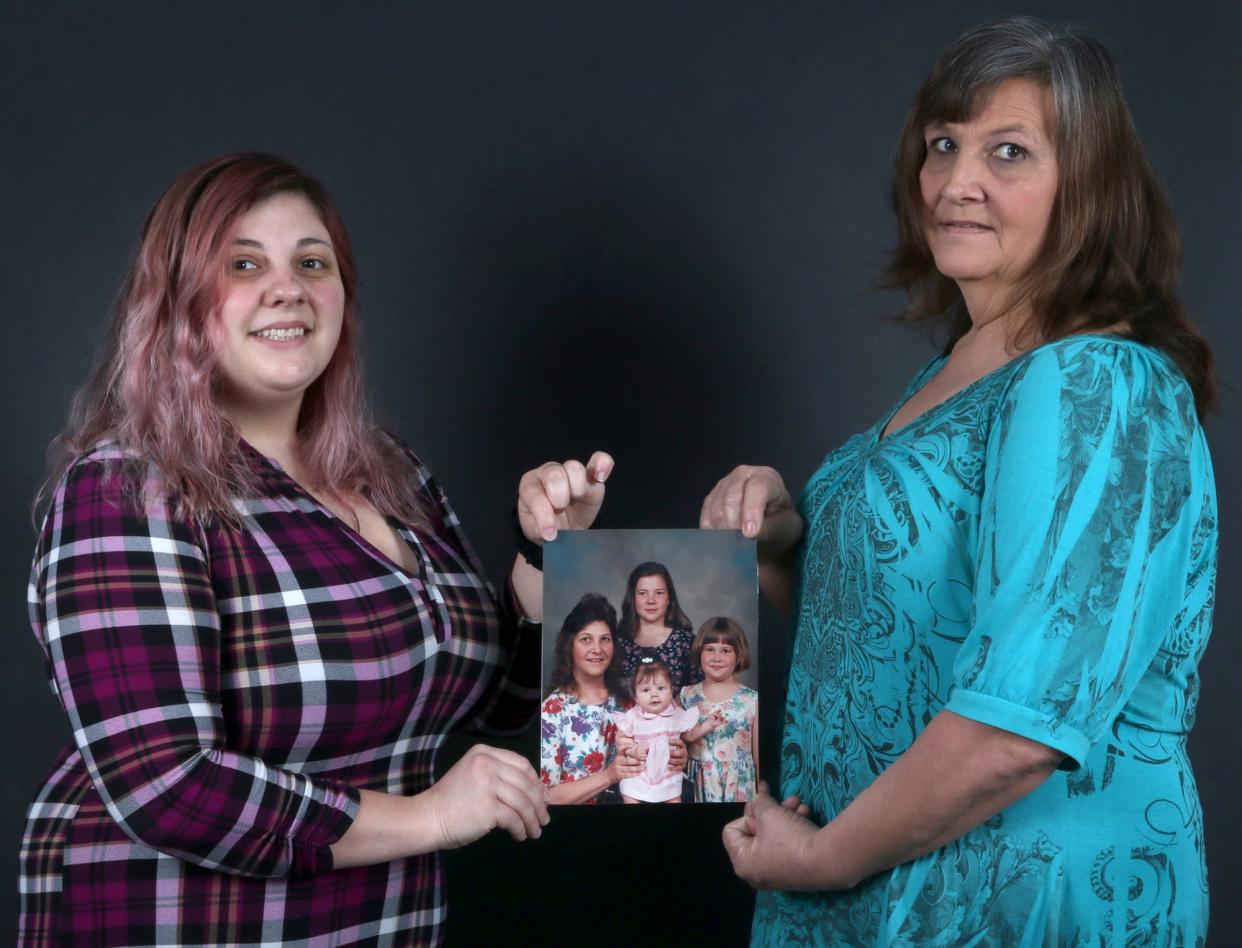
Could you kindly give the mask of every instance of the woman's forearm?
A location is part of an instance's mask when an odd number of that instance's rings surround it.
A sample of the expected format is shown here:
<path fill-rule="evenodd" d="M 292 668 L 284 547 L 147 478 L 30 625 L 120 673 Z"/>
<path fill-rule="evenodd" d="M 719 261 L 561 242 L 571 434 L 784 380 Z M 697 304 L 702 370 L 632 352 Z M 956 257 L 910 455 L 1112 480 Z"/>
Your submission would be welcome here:
<path fill-rule="evenodd" d="M 540 623 L 543 617 L 543 573 L 525 561 L 521 556 L 516 556 L 510 575 L 512 587 L 519 606 L 526 617 Z"/>
<path fill-rule="evenodd" d="M 331 845 L 334 868 L 342 868 L 377 863 L 433 851 L 444 846 L 441 832 L 422 795 L 407 797 L 362 789 L 360 793 L 360 807 L 357 817 L 340 840 Z"/>
<path fill-rule="evenodd" d="M 618 779 L 613 774 L 613 768 L 609 767 L 599 772 L 577 780 L 566 782 L 547 788 L 546 796 L 549 803 L 558 805 L 583 803 L 589 801 L 615 783 Z"/>
<path fill-rule="evenodd" d="M 544 789 L 529 762 L 513 752 L 476 744 L 436 782 L 420 793 L 407 797 L 360 789 L 360 807 L 352 825 L 331 848 L 334 867 L 366 865 L 464 845 L 499 827 L 518 840 L 537 837 L 548 820 Z"/>
<path fill-rule="evenodd" d="M 788 500 L 789 505 L 770 514 L 765 521 L 758 541 L 759 584 L 762 591 L 784 617 L 788 618 L 791 611 L 793 595 L 797 579 L 797 546 L 803 535 L 805 526 L 801 516 Z"/>
<path fill-rule="evenodd" d="M 786 619 L 790 616 L 797 575 L 796 560 L 793 551 L 789 550 L 782 554 L 769 557 L 760 557 L 758 568 L 758 579 L 760 588 L 764 595 Z"/>
<path fill-rule="evenodd" d="M 943 710 L 899 759 L 887 769 L 835 819 L 812 836 L 803 854 L 809 889 L 846 889 L 879 871 L 904 863 L 951 842 L 1038 787 L 1057 767 L 1064 756 L 1049 747 Z"/>

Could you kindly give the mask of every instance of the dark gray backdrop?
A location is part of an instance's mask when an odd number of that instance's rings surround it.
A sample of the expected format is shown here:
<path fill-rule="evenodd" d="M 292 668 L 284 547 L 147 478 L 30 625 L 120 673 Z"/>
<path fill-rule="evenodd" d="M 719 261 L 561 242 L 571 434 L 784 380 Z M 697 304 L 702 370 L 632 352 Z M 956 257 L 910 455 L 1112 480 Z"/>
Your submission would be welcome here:
<path fill-rule="evenodd" d="M 922 335 L 884 321 L 900 301 L 868 288 L 893 239 L 885 185 L 891 147 L 909 99 L 935 53 L 964 27 L 1013 11 L 1076 20 L 1104 39 L 1119 57 L 1139 129 L 1172 194 L 1186 240 L 1185 296 L 1216 347 L 1224 380 L 1236 386 L 1242 335 L 1238 323 L 1242 73 L 1237 69 L 1242 7 L 1094 1 L 1030 3 L 1023 11 L 982 2 L 620 4 L 531 1 L 519 4 L 7 4 L 0 39 L 4 345 L 0 381 L 10 444 L 2 504 L 4 641 L 0 708 L 6 739 L 0 842 L 12 881 L 23 811 L 68 731 L 48 690 L 23 607 L 32 533 L 27 514 L 49 442 L 97 346 L 102 321 L 146 210 L 170 177 L 193 162 L 227 150 L 261 148 L 291 156 L 327 180 L 351 226 L 360 259 L 370 381 L 385 419 L 432 463 L 496 577 L 512 555 L 505 518 L 519 473 L 538 462 L 608 448 L 617 458 L 605 518 L 611 527 L 694 526 L 703 493 L 736 462 L 772 463 L 798 486 L 825 452 L 883 412 L 931 350 Z M 719 810 L 673 824 L 647 812 L 583 813 L 559 813 L 541 842 L 520 846 L 496 837 L 450 857 L 451 944 L 630 940 L 642 929 L 702 943 L 741 944 L 752 903 L 718 847 Z M 1217 469 L 1224 540 L 1215 637 L 1205 657 L 1200 722 L 1191 743 L 1206 815 L 1215 944 L 1242 938 L 1241 822 L 1236 805 L 1238 623 L 1239 397 L 1230 390 L 1209 428 Z M 680 898 L 652 905 L 640 881 L 654 854 L 658 866 L 687 868 Z M 766 624 L 768 693 L 779 683 L 780 627 Z M 0 897 L 0 932 L 12 930 L 13 897 Z"/>

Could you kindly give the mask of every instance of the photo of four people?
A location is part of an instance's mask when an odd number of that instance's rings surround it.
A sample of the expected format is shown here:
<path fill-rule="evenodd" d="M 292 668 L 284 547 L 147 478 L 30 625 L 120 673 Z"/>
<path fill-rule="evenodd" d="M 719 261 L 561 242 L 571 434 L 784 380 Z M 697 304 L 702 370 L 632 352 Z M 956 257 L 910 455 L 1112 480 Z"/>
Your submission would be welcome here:
<path fill-rule="evenodd" d="M 661 530 L 566 532 L 545 548 L 546 613 L 540 736 L 540 775 L 552 804 L 748 802 L 755 795 L 759 774 L 757 664 L 753 635 L 758 621 L 754 543 L 731 531 Z"/>

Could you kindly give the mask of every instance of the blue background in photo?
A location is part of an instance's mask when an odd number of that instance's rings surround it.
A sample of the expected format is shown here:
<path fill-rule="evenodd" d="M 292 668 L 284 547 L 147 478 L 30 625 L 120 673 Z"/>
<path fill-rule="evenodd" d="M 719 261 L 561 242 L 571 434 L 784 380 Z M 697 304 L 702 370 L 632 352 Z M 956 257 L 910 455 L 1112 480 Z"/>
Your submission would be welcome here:
<path fill-rule="evenodd" d="M 758 675 L 757 606 L 757 573 L 755 543 L 730 530 L 671 529 L 667 530 L 613 530 L 561 531 L 556 540 L 544 546 L 544 581 L 545 607 L 543 673 L 544 692 L 552 667 L 554 641 L 566 616 L 584 593 L 604 594 L 617 611 L 618 619 L 630 571 L 641 562 L 656 561 L 666 565 L 675 585 L 678 601 L 695 631 L 708 618 L 727 615 L 742 624 L 752 652 L 752 667 L 736 676 L 746 685 L 757 688 Z"/>

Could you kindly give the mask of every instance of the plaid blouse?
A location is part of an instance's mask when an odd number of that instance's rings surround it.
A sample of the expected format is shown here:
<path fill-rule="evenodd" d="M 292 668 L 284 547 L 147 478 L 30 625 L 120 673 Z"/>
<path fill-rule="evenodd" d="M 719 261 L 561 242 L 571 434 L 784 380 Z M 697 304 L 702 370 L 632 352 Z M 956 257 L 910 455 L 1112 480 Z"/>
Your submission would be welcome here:
<path fill-rule="evenodd" d="M 449 731 L 469 723 L 506 731 L 522 726 L 538 702 L 538 635 L 519 631 L 511 604 L 502 612 L 445 496 L 413 457 L 426 523 L 411 527 L 390 521 L 417 556 L 419 572 L 410 576 L 305 492 L 277 466 L 249 448 L 260 489 L 235 503 L 243 530 L 175 518 L 166 504 L 138 517 L 119 498 L 120 449 L 104 446 L 73 466 L 57 490 L 36 552 L 29 594 L 32 624 L 45 652 L 52 688 L 69 716 L 74 735 L 30 809 L 21 855 L 19 940 L 24 944 L 174 945 L 438 943 L 446 904 L 438 853 L 333 872 L 330 845 L 343 835 L 358 812 L 358 787 L 409 796 L 433 783 L 435 753 Z"/>

